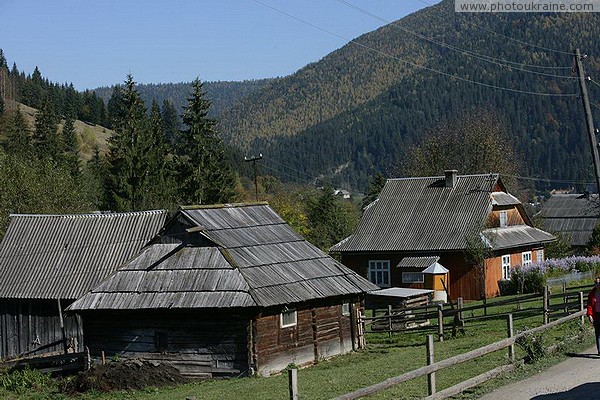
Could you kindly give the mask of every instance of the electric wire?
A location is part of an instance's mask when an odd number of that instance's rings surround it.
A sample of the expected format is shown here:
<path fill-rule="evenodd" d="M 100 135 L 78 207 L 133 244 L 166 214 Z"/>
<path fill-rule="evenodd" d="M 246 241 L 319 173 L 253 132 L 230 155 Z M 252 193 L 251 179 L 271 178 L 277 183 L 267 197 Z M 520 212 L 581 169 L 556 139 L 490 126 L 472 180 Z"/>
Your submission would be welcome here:
<path fill-rule="evenodd" d="M 537 75 L 555 78 L 570 79 L 577 79 L 577 77 L 571 76 L 554 74 L 528 70 L 524 67 L 530 67 L 534 68 L 539 66 L 521 63 L 485 55 L 458 47 L 429 37 L 416 32 L 397 24 L 392 24 L 393 21 L 388 20 L 344 0 L 336 0 L 340 3 L 371 17 L 387 24 L 392 28 L 403 32 L 436 45 L 452 50 L 481 61 L 501 66 L 502 67 L 521 71 Z M 573 67 L 569 66 L 570 67 L 560 67 L 570 69 Z"/>
<path fill-rule="evenodd" d="M 595 84 L 595 85 L 600 87 L 600 83 L 597 82 L 589 76 L 586 78 L 591 82 Z"/>
<path fill-rule="evenodd" d="M 517 175 L 513 175 L 500 173 L 501 176 L 512 177 L 521 180 L 535 181 L 551 183 L 566 183 L 571 184 L 592 185 L 596 184 L 593 182 L 588 182 L 572 180 L 549 179 L 545 178 L 529 177 Z"/>
<path fill-rule="evenodd" d="M 364 48 L 376 53 L 414 67 L 454 79 L 460 81 L 469 83 L 483 87 L 514 93 L 533 95 L 544 97 L 576 97 L 577 93 L 557 93 L 530 91 L 505 87 L 481 82 L 435 69 L 409 61 L 372 47 L 333 32 L 290 14 L 284 11 L 258 0 L 253 1 L 295 20 L 334 36 L 342 39 L 348 42 Z"/>
<path fill-rule="evenodd" d="M 525 45 L 536 48 L 546 51 L 551 52 L 558 54 L 568 55 L 573 56 L 572 52 L 565 51 L 542 46 L 511 37 L 495 31 L 486 27 L 479 25 L 472 21 L 468 21 L 466 17 L 462 16 L 465 21 L 478 28 L 512 41 Z M 441 8 L 439 3 L 437 4 L 432 4 L 424 0 L 418 0 L 422 3 L 428 6 L 437 8 L 443 12 L 447 15 L 455 15 L 460 13 L 451 14 Z M 556 68 L 568 68 L 566 67 L 553 67 Z"/>

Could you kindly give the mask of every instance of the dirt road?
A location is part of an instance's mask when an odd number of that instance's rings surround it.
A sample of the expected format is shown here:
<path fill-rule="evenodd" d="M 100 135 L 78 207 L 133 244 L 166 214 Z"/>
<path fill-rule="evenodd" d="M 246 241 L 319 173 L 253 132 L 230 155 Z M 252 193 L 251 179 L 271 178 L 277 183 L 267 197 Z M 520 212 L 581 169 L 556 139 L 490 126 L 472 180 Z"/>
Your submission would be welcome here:
<path fill-rule="evenodd" d="M 481 400 L 519 400 L 523 399 L 546 400 L 554 400 L 575 399 L 579 400 L 600 399 L 600 358 L 595 347 L 572 355 L 569 359 L 527 379 L 500 388 L 482 397 Z"/>

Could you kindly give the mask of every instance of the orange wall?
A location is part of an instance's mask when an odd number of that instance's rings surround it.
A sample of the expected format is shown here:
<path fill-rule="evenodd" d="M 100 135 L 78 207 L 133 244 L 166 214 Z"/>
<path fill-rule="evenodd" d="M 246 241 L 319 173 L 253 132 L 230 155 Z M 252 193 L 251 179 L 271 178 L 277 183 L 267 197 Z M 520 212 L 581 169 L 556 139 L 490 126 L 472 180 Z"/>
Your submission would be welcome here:
<path fill-rule="evenodd" d="M 507 226 L 516 225 L 521 225 L 526 224 L 522 216 L 516 207 L 511 208 L 494 208 L 490 214 L 489 221 L 489 227 L 500 227 L 500 218 L 499 216 L 501 211 L 507 211 Z"/>
<path fill-rule="evenodd" d="M 506 253 L 498 255 L 500 256 L 488 259 L 485 261 L 486 269 L 486 297 L 494 297 L 500 295 L 498 282 L 502 279 L 502 256 L 507 254 Z M 522 264 L 522 252 L 516 252 L 514 253 L 510 253 L 511 261 L 511 269 Z M 531 250 L 532 256 L 532 262 L 536 262 L 537 258 L 538 252 L 544 250 L 540 248 Z"/>

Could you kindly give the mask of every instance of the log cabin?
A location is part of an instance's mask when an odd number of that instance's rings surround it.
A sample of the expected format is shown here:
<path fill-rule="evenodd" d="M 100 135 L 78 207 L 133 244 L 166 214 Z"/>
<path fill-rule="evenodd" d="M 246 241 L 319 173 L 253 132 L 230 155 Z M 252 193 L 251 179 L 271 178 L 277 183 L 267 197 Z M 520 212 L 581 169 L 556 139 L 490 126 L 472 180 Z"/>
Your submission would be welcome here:
<path fill-rule="evenodd" d="M 407 270 L 403 259 L 410 257 L 436 257 L 439 263 L 449 270 L 449 282 L 446 283 L 450 298 L 477 299 L 499 295 L 501 281 L 509 279 L 511 271 L 518 265 L 524 266 L 544 259 L 544 245 L 554 240 L 554 236 L 533 226 L 520 201 L 506 190 L 498 174 L 458 175 L 457 170 L 447 170 L 445 176 L 389 179 L 376 200 L 366 207 L 355 232 L 330 249 L 331 253 L 339 254 L 343 264 L 381 287 L 402 287 L 423 288 L 424 279 L 415 269 Z M 475 261 L 477 252 L 481 256 L 479 261 Z"/>
<path fill-rule="evenodd" d="M 195 377 L 236 376 L 258 374 L 267 375 L 281 371 L 290 364 L 305 365 L 351 351 L 358 346 L 356 313 L 366 292 L 377 287 L 303 239 L 265 203 L 183 207 L 167 224 L 157 239 L 117 272 L 71 305 L 69 311 L 82 316 L 87 345 L 94 357 L 98 355 L 142 358 L 172 365 L 185 375 Z"/>

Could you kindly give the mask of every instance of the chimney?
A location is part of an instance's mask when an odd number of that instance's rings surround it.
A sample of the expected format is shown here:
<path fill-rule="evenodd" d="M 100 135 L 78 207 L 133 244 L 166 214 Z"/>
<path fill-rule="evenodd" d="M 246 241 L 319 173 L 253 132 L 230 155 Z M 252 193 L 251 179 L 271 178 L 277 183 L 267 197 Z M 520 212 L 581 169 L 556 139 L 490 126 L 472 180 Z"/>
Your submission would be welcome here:
<path fill-rule="evenodd" d="M 444 171 L 445 179 L 445 187 L 450 188 L 454 188 L 457 182 L 457 177 L 458 171 L 456 170 L 446 170 Z"/>

